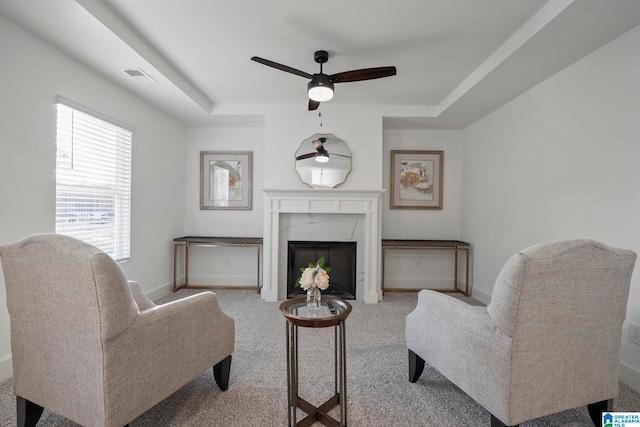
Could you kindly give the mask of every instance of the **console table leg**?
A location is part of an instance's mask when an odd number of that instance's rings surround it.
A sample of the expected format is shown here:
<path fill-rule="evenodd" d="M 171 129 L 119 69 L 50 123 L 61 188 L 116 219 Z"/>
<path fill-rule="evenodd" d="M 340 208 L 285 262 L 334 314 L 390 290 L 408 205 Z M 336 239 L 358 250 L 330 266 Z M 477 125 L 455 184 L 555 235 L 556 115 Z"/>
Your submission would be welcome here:
<path fill-rule="evenodd" d="M 261 253 L 260 246 L 257 246 L 257 275 L 256 279 L 257 283 L 257 293 L 260 293 L 261 289 L 260 273 L 261 271 Z"/>
<path fill-rule="evenodd" d="M 470 252 L 468 248 L 465 251 L 466 272 L 465 285 L 465 295 L 469 297 L 469 269 L 470 259 L 469 261 Z"/>
<path fill-rule="evenodd" d="M 173 262 L 173 287 L 172 291 L 175 293 L 176 292 L 177 284 L 177 255 L 178 245 L 174 243 Z"/>
<path fill-rule="evenodd" d="M 381 250 L 381 293 L 384 297 L 385 285 L 385 247 L 382 247 Z"/>
<path fill-rule="evenodd" d="M 459 252 L 457 246 L 454 246 L 454 290 L 458 291 L 458 270 L 459 266 L 458 259 Z"/>
<path fill-rule="evenodd" d="M 189 254 L 189 244 L 187 241 L 187 243 L 185 246 L 185 282 L 184 284 L 185 288 L 189 286 L 188 275 Z"/>

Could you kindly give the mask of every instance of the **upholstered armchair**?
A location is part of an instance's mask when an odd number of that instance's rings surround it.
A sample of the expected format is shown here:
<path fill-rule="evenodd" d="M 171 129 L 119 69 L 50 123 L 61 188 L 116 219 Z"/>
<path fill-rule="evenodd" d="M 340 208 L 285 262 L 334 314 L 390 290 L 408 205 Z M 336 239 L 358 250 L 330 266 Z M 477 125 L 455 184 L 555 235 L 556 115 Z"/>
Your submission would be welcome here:
<path fill-rule="evenodd" d="M 206 292 L 161 305 L 156 305 L 145 297 L 138 283 L 127 281 L 118 264 L 97 248 L 71 237 L 53 234 L 40 234 L 0 247 L 0 256 L 6 284 L 7 304 L 10 317 L 14 391 L 17 397 L 18 427 L 36 425 L 44 408 L 85 426 L 124 426 L 212 366 L 216 383 L 224 391 L 228 387 L 230 364 L 235 342 L 235 321 L 221 311 L 215 293 Z"/>
<path fill-rule="evenodd" d="M 409 381 L 416 382 L 422 373 L 425 362 L 437 370 L 491 413 L 491 426 L 514 426 L 531 419 L 586 405 L 595 425 L 601 425 L 601 412 L 612 410 L 612 400 L 618 395 L 618 373 L 622 326 L 625 318 L 630 281 L 636 257 L 633 251 L 613 248 L 592 240 L 572 240 L 547 243 L 530 247 L 512 256 L 503 268 L 494 286 L 490 304 L 486 307 L 472 306 L 458 299 L 433 291 L 420 291 L 416 309 L 406 318 L 406 342 L 409 354 Z M 437 392 L 424 383 L 423 392 Z"/>

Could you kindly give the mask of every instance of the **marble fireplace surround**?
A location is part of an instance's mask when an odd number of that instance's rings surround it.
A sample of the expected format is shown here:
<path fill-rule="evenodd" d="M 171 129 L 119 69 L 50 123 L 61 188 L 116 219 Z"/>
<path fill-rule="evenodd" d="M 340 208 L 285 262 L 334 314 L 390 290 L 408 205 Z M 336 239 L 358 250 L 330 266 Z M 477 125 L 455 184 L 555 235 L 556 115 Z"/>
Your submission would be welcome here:
<path fill-rule="evenodd" d="M 356 298 L 367 303 L 377 303 L 381 298 L 380 282 L 381 236 L 381 195 L 385 190 L 342 190 L 338 189 L 324 190 L 299 190 L 265 189 L 263 244 L 263 285 L 260 297 L 267 301 L 274 302 L 286 299 L 286 241 L 299 239 L 300 227 L 305 223 L 310 229 L 301 232 L 307 236 L 306 240 L 357 240 L 357 285 Z M 340 229 L 332 237 L 318 230 L 327 228 L 325 224 L 340 225 Z"/>

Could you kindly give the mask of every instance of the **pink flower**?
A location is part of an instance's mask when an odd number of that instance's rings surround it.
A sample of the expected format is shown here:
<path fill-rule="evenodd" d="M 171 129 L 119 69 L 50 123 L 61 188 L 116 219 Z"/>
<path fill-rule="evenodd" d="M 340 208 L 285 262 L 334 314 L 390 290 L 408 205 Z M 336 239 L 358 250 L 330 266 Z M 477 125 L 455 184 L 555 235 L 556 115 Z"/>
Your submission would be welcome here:
<path fill-rule="evenodd" d="M 316 286 L 322 290 L 326 290 L 328 288 L 329 284 L 329 276 L 325 270 L 321 268 L 318 268 L 314 278 L 315 284 Z"/>
<path fill-rule="evenodd" d="M 300 284 L 304 290 L 308 290 L 310 287 L 315 286 L 314 280 L 315 270 L 314 268 L 307 267 L 302 274 L 301 278 L 300 279 Z"/>
<path fill-rule="evenodd" d="M 330 266 L 325 268 L 323 256 L 314 264 L 309 262 L 309 266 L 305 268 L 300 268 L 302 275 L 296 280 L 296 286 L 300 285 L 304 290 L 308 290 L 311 288 L 318 288 L 321 290 L 326 290 L 329 285 L 329 276 L 328 274 L 331 270 Z"/>

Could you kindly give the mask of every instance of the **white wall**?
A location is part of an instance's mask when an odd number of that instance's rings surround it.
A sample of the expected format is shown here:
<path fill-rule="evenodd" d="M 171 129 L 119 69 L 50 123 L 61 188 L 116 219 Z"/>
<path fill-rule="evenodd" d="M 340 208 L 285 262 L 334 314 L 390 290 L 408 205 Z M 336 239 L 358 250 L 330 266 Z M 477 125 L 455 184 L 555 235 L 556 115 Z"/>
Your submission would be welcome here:
<path fill-rule="evenodd" d="M 264 127 L 224 127 L 210 128 L 198 127 L 188 129 L 186 135 L 184 206 L 185 214 L 185 235 L 193 236 L 262 237 L 263 219 L 263 200 L 262 193 L 264 178 L 264 158 L 265 152 Z M 200 210 L 200 151 L 218 151 L 227 152 L 247 151 L 252 152 L 252 210 Z M 193 285 L 238 286 L 256 286 L 258 281 L 257 248 L 238 248 L 222 247 L 218 248 L 192 247 L 189 251 L 189 283 Z M 184 249 L 179 249 L 179 281 L 183 284 L 184 270 Z"/>
<path fill-rule="evenodd" d="M 265 154 L 264 133 L 264 128 L 249 127 L 245 128 L 220 127 L 215 128 L 196 127 L 187 129 L 185 151 L 185 186 L 184 190 L 185 226 L 186 235 L 262 237 L 262 208 L 263 204 L 262 193 L 264 177 L 263 159 Z M 252 210 L 200 210 L 200 151 L 215 151 L 228 152 L 247 151 L 252 152 Z"/>
<path fill-rule="evenodd" d="M 460 203 L 461 181 L 461 147 L 463 132 L 452 130 L 393 130 L 384 130 L 383 175 L 383 186 L 387 190 L 383 195 L 383 208 L 382 235 L 383 239 L 459 240 L 461 215 Z M 443 210 L 420 210 L 390 209 L 390 190 L 391 150 L 443 150 Z M 387 250 L 385 257 L 385 288 L 420 288 L 449 289 L 453 288 L 454 268 L 453 252 L 429 250 L 425 251 Z M 464 258 L 461 254 L 460 260 L 464 263 Z M 459 286 L 463 286 L 463 282 L 459 280 Z"/>
<path fill-rule="evenodd" d="M 384 130 L 383 177 L 383 186 L 387 190 L 383 195 L 383 239 L 436 239 L 445 240 L 460 239 L 460 211 L 461 171 L 460 172 L 462 131 L 442 130 L 394 130 Z M 443 150 L 443 210 L 422 210 L 390 209 L 390 188 L 391 150 Z"/>
<path fill-rule="evenodd" d="M 295 168 L 295 154 L 304 140 L 316 133 L 330 133 L 345 141 L 352 154 L 352 169 L 345 182 L 338 187 L 342 189 L 382 189 L 382 114 L 377 109 L 369 107 L 342 107 L 322 106 L 322 127 L 318 111 L 309 112 L 303 104 L 287 106 L 264 106 L 265 127 L 229 128 L 189 128 L 186 135 L 185 179 L 185 230 L 187 235 L 263 237 L 263 189 L 312 189 L 302 182 Z M 200 151 L 253 151 L 253 209 L 248 211 L 240 210 L 199 210 Z M 233 286 L 254 286 L 257 281 L 257 258 L 255 249 L 233 248 L 204 248 L 192 247 L 189 252 L 189 284 Z M 184 272 L 182 252 L 180 249 L 178 281 L 183 281 Z"/>
<path fill-rule="evenodd" d="M 302 182 L 295 169 L 295 153 L 300 146 L 301 142 L 316 133 L 332 133 L 338 138 L 344 140 L 352 154 L 352 170 L 345 182 L 338 187 L 342 189 L 374 189 L 378 190 L 382 188 L 382 115 L 378 109 L 365 106 L 337 106 L 328 104 L 321 106 L 322 118 L 322 127 L 317 112 L 307 112 L 305 106 L 275 106 L 269 109 L 266 116 L 265 137 L 265 180 L 264 188 L 279 189 L 300 189 L 311 188 Z"/>
<path fill-rule="evenodd" d="M 30 234 L 55 231 L 55 146 L 56 122 L 55 95 L 59 94 L 134 127 L 132 193 L 132 258 L 121 266 L 128 278 L 138 280 L 147 292 L 167 286 L 171 273 L 171 238 L 182 233 L 184 213 L 182 205 L 184 184 L 184 127 L 100 77 L 0 16 L 0 92 L 2 96 L 0 109 L 0 245 L 18 240 Z M 11 375 L 10 336 L 4 280 L 0 275 L 0 379 Z"/>
<path fill-rule="evenodd" d="M 303 105 L 281 106 L 268 106 L 264 108 L 265 128 L 193 128 L 188 130 L 186 148 L 185 227 L 187 235 L 262 237 L 263 189 L 311 189 L 300 178 L 295 169 L 295 154 L 301 143 L 315 133 L 330 133 L 344 140 L 352 154 L 352 171 L 339 189 L 386 189 L 382 196 L 383 214 L 383 237 L 391 239 L 460 239 L 460 155 L 462 131 L 404 130 L 388 130 L 383 133 L 382 124 L 383 110 L 367 106 L 343 107 L 326 104 L 321 107 L 322 123 L 317 112 L 308 112 Z M 444 210 L 389 210 L 390 149 L 444 150 Z M 208 150 L 234 151 L 253 151 L 254 159 L 253 200 L 253 211 L 199 210 L 199 185 L 200 175 L 199 152 Z M 190 248 L 189 278 L 191 284 L 237 286 L 253 286 L 256 282 L 256 258 L 254 250 L 222 248 Z M 386 264 L 389 279 L 385 285 L 392 287 L 452 287 L 453 273 L 453 257 L 451 253 L 424 252 L 416 253 L 389 251 Z M 179 277 L 183 276 L 182 255 L 179 259 Z"/>
<path fill-rule="evenodd" d="M 634 53 L 640 51 L 640 28 L 639 26 L 534 88 L 466 129 L 462 166 L 462 238 L 473 243 L 473 295 L 487 301 L 496 277 L 507 259 L 520 249 L 543 241 L 574 238 L 593 238 L 614 246 L 628 248 L 640 253 L 640 141 L 640 57 Z M 627 382 L 640 390 L 640 347 L 628 341 L 628 324 L 624 326 L 621 359 Z M 627 310 L 627 320 L 640 325 L 640 265 L 636 265 Z"/>

